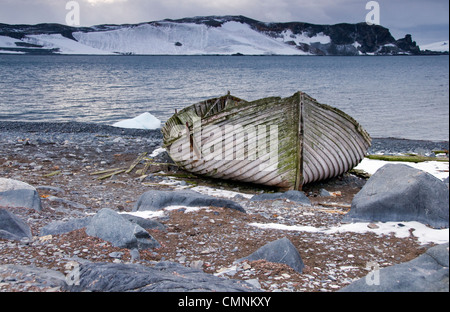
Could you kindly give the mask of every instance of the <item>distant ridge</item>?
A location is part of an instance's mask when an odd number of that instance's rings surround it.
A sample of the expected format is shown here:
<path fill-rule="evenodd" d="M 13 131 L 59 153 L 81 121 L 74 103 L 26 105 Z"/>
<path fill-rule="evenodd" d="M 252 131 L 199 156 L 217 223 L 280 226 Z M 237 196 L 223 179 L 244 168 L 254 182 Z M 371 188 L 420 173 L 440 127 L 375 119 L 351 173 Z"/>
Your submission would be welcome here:
<path fill-rule="evenodd" d="M 32 25 L 18 25 L 0 24 L 0 53 L 19 54 L 113 54 L 136 55 L 416 55 L 449 53 L 419 49 L 409 33 L 403 38 L 396 40 L 387 28 L 379 25 L 368 25 L 367 23 L 322 25 L 300 22 L 266 23 L 243 16 L 199 16 L 173 20 L 169 19 L 138 24 L 106 25 L 98 25 L 90 27 L 75 27 L 51 23 Z"/>

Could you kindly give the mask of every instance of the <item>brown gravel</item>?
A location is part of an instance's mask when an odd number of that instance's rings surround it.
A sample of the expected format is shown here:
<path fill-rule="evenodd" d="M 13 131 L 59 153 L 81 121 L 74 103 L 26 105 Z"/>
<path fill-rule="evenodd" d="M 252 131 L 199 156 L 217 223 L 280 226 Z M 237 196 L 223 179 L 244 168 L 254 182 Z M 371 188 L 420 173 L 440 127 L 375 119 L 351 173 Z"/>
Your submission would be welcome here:
<path fill-rule="evenodd" d="M 130 250 L 113 247 L 110 243 L 97 238 L 87 236 L 83 229 L 64 234 L 40 237 L 40 229 L 49 222 L 92 215 L 102 208 L 111 208 L 118 211 L 130 211 L 141 194 L 150 189 L 171 189 L 157 184 L 163 178 L 155 173 L 162 171 L 190 184 L 212 185 L 226 189 L 254 194 L 268 189 L 261 187 L 195 178 L 185 173 L 182 179 L 176 167 L 171 165 L 153 166 L 148 172 L 149 176 L 142 178 L 136 171 L 145 167 L 142 162 L 128 174 L 124 173 L 99 181 L 92 173 L 99 170 L 127 166 L 143 151 L 151 152 L 144 143 L 133 138 L 126 138 L 125 143 L 94 146 L 89 142 L 82 144 L 24 144 L 22 140 L 15 143 L 2 143 L 0 155 L 0 176 L 20 180 L 35 186 L 52 186 L 60 189 L 38 189 L 43 205 L 42 212 L 6 207 L 30 225 L 34 238 L 30 241 L 17 242 L 0 239 L 0 264 L 31 265 L 42 268 L 54 269 L 64 274 L 68 273 L 73 262 L 91 261 L 98 262 L 134 262 L 151 265 L 160 260 L 170 260 L 189 266 L 201 267 L 207 273 L 220 274 L 226 278 L 244 279 L 259 283 L 264 291 L 335 291 L 368 273 L 368 263 L 377 263 L 381 268 L 411 260 L 426 251 L 431 245 L 421 246 L 415 237 L 397 238 L 391 235 L 343 233 L 329 234 L 285 231 L 273 229 L 262 229 L 248 225 L 253 222 L 266 223 L 274 222 L 289 225 L 308 225 L 318 227 L 328 227 L 340 224 L 341 217 L 348 211 L 352 198 L 364 184 L 364 180 L 353 176 L 347 176 L 323 183 L 306 187 L 304 191 L 311 199 L 313 206 L 302 206 L 282 200 L 259 202 L 251 202 L 242 198 L 236 200 L 246 209 L 247 214 L 229 209 L 216 208 L 202 209 L 192 212 L 182 209 L 167 212 L 159 221 L 167 226 L 167 231 L 149 230 L 150 234 L 163 245 L 160 249 L 141 251 L 139 260 L 131 260 Z M 301 275 L 285 265 L 260 261 L 233 263 L 237 259 L 248 255 L 265 244 L 282 237 L 288 237 L 299 251 L 306 267 Z M 59 291 L 59 288 L 45 287 L 29 277 L 21 276 L 20 272 L 0 272 L 0 291 Z M 336 197 L 317 196 L 321 187 L 333 192 L 342 192 Z M 62 198 L 67 201 L 58 201 L 53 197 Z M 47 175 L 58 170 L 57 175 Z M 108 137 L 109 142 L 116 137 Z"/>

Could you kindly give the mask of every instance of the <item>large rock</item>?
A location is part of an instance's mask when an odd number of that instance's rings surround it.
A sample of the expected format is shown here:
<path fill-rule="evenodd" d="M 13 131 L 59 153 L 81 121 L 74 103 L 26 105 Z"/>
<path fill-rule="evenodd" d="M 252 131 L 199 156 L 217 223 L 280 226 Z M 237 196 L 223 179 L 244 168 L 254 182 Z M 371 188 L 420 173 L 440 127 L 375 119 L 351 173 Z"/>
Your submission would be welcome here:
<path fill-rule="evenodd" d="M 358 194 L 356 194 L 352 202 L 351 210 L 343 219 L 344 222 L 360 221 L 379 221 L 383 222 L 392 221 L 417 221 L 431 226 L 436 228 L 445 227 L 449 227 L 449 190 L 444 182 L 430 174 L 403 164 L 387 164 L 379 169 L 367 182 Z"/>
<path fill-rule="evenodd" d="M 108 208 L 104 208 L 95 215 L 86 227 L 86 233 L 91 236 L 95 236 L 111 243 L 116 247 L 133 249 L 135 248 L 140 249 L 157 248 L 161 246 L 147 231 L 137 224 L 129 221 L 116 212 Z"/>
<path fill-rule="evenodd" d="M 38 211 L 42 211 L 41 201 L 36 189 L 32 186 L 26 183 L 19 181 L 7 178 L 0 178 L 0 206 L 11 207 L 21 207 L 25 208 L 34 209 Z"/>
<path fill-rule="evenodd" d="M 55 235 L 67 233 L 76 230 L 83 228 L 88 226 L 92 218 L 93 217 L 86 217 L 84 218 L 77 218 L 71 219 L 67 221 L 55 221 L 48 224 L 41 228 L 40 232 L 40 236 L 51 235 Z"/>
<path fill-rule="evenodd" d="M 121 216 L 127 220 L 138 225 L 147 230 L 148 229 L 164 231 L 168 228 L 163 224 L 155 220 L 143 218 L 129 214 L 125 213 L 122 213 Z"/>
<path fill-rule="evenodd" d="M 189 268 L 173 262 L 161 262 L 152 267 L 136 264 L 94 263 L 88 263 L 82 264 L 76 275 L 80 277 L 73 285 L 67 286 L 67 290 L 72 291 L 126 292 L 132 291 L 147 292 L 194 292 L 203 291 L 220 292 L 243 291 L 256 291 L 257 289 L 243 281 L 220 278 L 197 269 Z"/>
<path fill-rule="evenodd" d="M 31 231 L 29 226 L 22 220 L 12 213 L 4 209 L 0 209 L 0 238 L 14 240 L 21 240 L 25 238 L 31 239 L 32 237 Z"/>
<path fill-rule="evenodd" d="M 190 190 L 172 191 L 166 191 L 150 190 L 141 195 L 132 211 L 146 211 L 144 210 L 156 211 L 172 205 L 194 206 L 210 206 L 234 209 L 242 212 L 246 212 L 243 207 L 231 200 L 216 198 L 212 196 L 201 194 Z"/>
<path fill-rule="evenodd" d="M 52 288 L 56 287 L 58 290 L 66 286 L 66 276 L 62 273 L 58 271 L 45 268 L 37 267 L 33 265 L 5 264 L 0 266 L 0 276 L 8 276 L 13 279 L 14 283 L 22 283 L 25 285 L 30 282 L 25 279 L 33 279 L 34 281 L 32 285 L 41 288 L 43 287 L 48 288 Z"/>
<path fill-rule="evenodd" d="M 293 268 L 293 269 L 301 274 L 304 267 L 304 264 L 298 251 L 295 247 L 290 240 L 285 237 L 274 241 L 273 241 L 263 246 L 250 255 L 246 257 L 237 260 L 236 262 L 240 262 L 245 260 L 252 261 L 259 260 L 263 259 L 270 262 L 281 263 L 285 264 Z"/>
<path fill-rule="evenodd" d="M 340 290 L 344 292 L 449 292 L 449 243 L 429 248 L 426 253 L 408 262 L 377 270 L 374 270 L 365 277 L 358 280 Z"/>
<path fill-rule="evenodd" d="M 84 218 L 78 218 L 70 219 L 66 221 L 54 221 L 42 227 L 40 231 L 40 236 L 62 234 L 81 229 L 87 227 L 90 223 L 93 217 L 86 217 Z M 166 226 L 157 221 L 143 218 L 128 214 L 118 214 L 125 219 L 140 226 L 145 229 L 154 229 L 163 231 L 166 230 Z"/>
<path fill-rule="evenodd" d="M 295 190 L 289 190 L 291 191 L 276 193 L 266 193 L 255 195 L 249 200 L 253 201 L 274 200 L 286 199 L 305 205 L 311 205 L 311 203 L 310 199 L 306 196 L 304 192 Z"/>

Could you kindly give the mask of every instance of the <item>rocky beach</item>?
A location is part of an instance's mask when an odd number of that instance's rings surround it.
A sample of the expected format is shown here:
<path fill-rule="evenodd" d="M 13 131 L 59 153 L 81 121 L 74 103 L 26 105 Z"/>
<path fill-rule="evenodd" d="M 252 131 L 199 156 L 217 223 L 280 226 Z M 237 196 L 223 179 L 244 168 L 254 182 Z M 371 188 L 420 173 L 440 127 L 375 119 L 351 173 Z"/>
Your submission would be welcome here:
<path fill-rule="evenodd" d="M 379 156 L 413 155 L 443 165 L 437 169 L 443 175 L 442 179 L 399 165 L 378 177 L 378 185 L 390 180 L 388 193 L 398 188 L 405 180 L 417 182 L 416 188 L 404 188 L 412 194 L 388 196 L 387 202 L 405 205 L 409 220 L 386 213 L 378 221 L 365 203 L 363 188 L 370 181 L 368 173 L 356 170 L 334 179 L 304 186 L 303 191 L 280 193 L 272 188 L 196 177 L 179 169 L 161 147 L 162 137 L 159 130 L 125 129 L 103 125 L 82 123 L 0 122 L 0 292 L 135 291 L 259 291 L 303 292 L 366 291 L 448 291 L 448 142 L 419 141 L 390 138 L 374 138 L 368 154 Z M 366 278 L 379 271 L 380 283 Z M 376 207 L 382 206 L 391 211 L 391 205 L 376 201 Z M 420 202 L 421 206 L 415 210 L 414 205 Z M 396 284 L 393 279 L 405 281 Z"/>

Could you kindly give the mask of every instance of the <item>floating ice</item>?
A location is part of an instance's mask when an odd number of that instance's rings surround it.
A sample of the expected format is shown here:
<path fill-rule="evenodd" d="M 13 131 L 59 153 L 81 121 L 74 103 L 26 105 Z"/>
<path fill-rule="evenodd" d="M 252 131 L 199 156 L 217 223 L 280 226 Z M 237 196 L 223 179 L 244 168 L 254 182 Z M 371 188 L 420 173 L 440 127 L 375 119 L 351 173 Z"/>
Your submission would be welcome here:
<path fill-rule="evenodd" d="M 141 129 L 151 130 L 152 129 L 156 129 L 160 128 L 161 124 L 161 121 L 151 114 L 147 112 L 144 113 L 134 118 L 120 121 L 113 124 L 114 127 L 124 128 Z"/>

